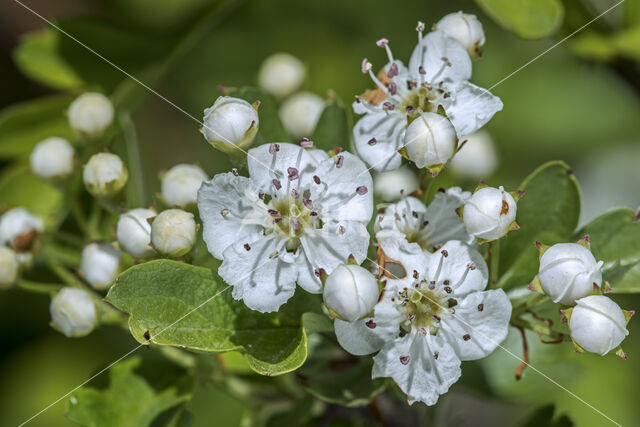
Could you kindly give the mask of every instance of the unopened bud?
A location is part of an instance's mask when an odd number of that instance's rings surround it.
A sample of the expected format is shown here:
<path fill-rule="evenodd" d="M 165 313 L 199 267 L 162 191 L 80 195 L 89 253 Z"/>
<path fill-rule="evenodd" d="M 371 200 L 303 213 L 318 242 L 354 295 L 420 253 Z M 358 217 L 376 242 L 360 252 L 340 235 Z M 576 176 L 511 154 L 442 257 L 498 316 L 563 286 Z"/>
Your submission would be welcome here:
<path fill-rule="evenodd" d="M 325 303 L 333 315 L 343 320 L 352 322 L 366 316 L 371 313 L 379 298 L 379 288 L 378 283 L 374 276 L 366 269 L 357 265 L 340 265 L 328 276 L 324 285 L 323 295 Z"/>
<path fill-rule="evenodd" d="M 97 153 L 92 156 L 84 167 L 83 178 L 85 186 L 88 192 L 97 197 L 105 197 L 112 196 L 118 193 L 126 184 L 128 177 L 127 169 L 121 159 L 117 155 L 110 153 Z"/>
<path fill-rule="evenodd" d="M 20 264 L 16 253 L 12 250 L 4 246 L 0 246 L 0 288 L 4 288 L 12 284 L 17 280 Z"/>
<path fill-rule="evenodd" d="M 240 149 L 244 150 L 251 145 L 257 133 L 259 125 L 259 119 L 256 108 L 243 99 L 224 96 L 220 96 L 211 107 L 204 110 L 203 126 L 202 132 L 206 139 L 214 148 L 227 153 L 236 154 Z"/>
<path fill-rule="evenodd" d="M 153 256 L 156 252 L 150 244 L 151 240 L 150 236 L 151 230 L 151 226 L 147 220 L 156 216 L 156 212 L 150 209 L 141 208 L 137 208 L 122 214 L 119 219 L 117 225 L 117 237 L 120 247 L 135 258 L 148 258 Z"/>
<path fill-rule="evenodd" d="M 303 64 L 299 59 L 292 55 L 287 53 L 277 53 L 266 58 L 260 67 L 258 75 L 258 85 L 279 99 L 289 95 L 300 87 L 305 77 L 305 68 Z"/>
<path fill-rule="evenodd" d="M 70 106 L 68 112 L 68 117 L 71 128 L 79 134 L 91 138 L 96 138 L 100 137 L 113 121 L 114 115 L 114 108 L 109 98 L 99 93 L 85 93 L 73 101 Z"/>
<path fill-rule="evenodd" d="M 460 139 L 466 141 L 452 159 L 450 165 L 452 171 L 456 174 L 462 177 L 477 180 L 489 177 L 496 169 L 498 162 L 495 146 L 493 141 L 488 132 L 482 130 Z"/>
<path fill-rule="evenodd" d="M 179 257 L 189 252 L 195 243 L 197 227 L 193 214 L 179 209 L 169 209 L 162 212 L 154 218 L 151 227 L 151 241 L 154 248 L 161 254 L 169 258 Z"/>
<path fill-rule="evenodd" d="M 460 12 L 449 14 L 440 19 L 436 25 L 436 30 L 442 32 L 448 37 L 455 39 L 464 46 L 472 57 L 476 57 L 481 54 L 480 47 L 484 45 L 485 41 L 485 36 L 482 24 L 475 15 L 467 14 Z"/>
<path fill-rule="evenodd" d="M 111 286 L 120 270 L 121 253 L 106 243 L 91 243 L 82 250 L 81 271 L 86 280 L 90 283 L 93 288 L 100 290 L 105 289 Z"/>
<path fill-rule="evenodd" d="M 162 178 L 161 190 L 164 200 L 168 205 L 183 208 L 187 208 L 195 206 L 197 202 L 197 194 L 202 182 L 210 179 L 203 170 L 197 166 L 189 164 L 179 164 L 169 169 Z"/>
<path fill-rule="evenodd" d="M 453 155 L 455 151 L 457 142 L 457 137 L 455 129 L 449 120 L 445 117 L 436 113 L 427 112 L 420 115 L 408 126 L 405 135 L 404 143 L 407 154 L 410 160 L 414 162 L 418 168 L 426 168 L 436 173 L 440 170 L 443 166 Z"/>
<path fill-rule="evenodd" d="M 301 92 L 291 96 L 284 101 L 279 110 L 279 116 L 285 129 L 292 137 L 297 138 L 310 137 L 313 133 L 324 108 L 324 101 L 318 96 L 312 93 L 306 92 Z"/>
<path fill-rule="evenodd" d="M 92 331 L 97 323 L 97 314 L 95 304 L 90 295 L 85 291 L 77 288 L 65 287 L 54 296 L 50 304 L 50 313 L 52 321 L 52 326 L 68 337 L 77 337 L 86 335 Z"/>
<path fill-rule="evenodd" d="M 8 211 L 0 217 L 0 244 L 5 244 L 11 247 L 17 252 L 28 252 L 32 251 L 39 241 L 40 236 L 44 229 L 44 224 L 42 220 L 28 212 L 26 209 L 19 207 Z"/>
<path fill-rule="evenodd" d="M 69 175 L 73 170 L 74 149 L 68 141 L 62 138 L 56 137 L 52 137 L 44 140 L 36 145 L 30 156 L 30 164 L 31 168 L 35 174 L 44 179 L 51 179 L 60 178 Z"/>
<path fill-rule="evenodd" d="M 516 215 L 516 203 L 512 195 L 505 191 L 503 188 L 484 187 L 475 192 L 468 201 L 464 204 L 463 218 L 466 229 L 469 233 L 478 238 L 488 240 L 494 240 L 503 236 L 514 223 Z"/>
<path fill-rule="evenodd" d="M 603 355 L 620 345 L 629 332 L 626 327 L 627 320 L 623 311 L 616 303 L 607 297 L 600 295 L 591 295 L 577 300 L 569 321 L 569 326 L 571 338 L 586 351 Z"/>

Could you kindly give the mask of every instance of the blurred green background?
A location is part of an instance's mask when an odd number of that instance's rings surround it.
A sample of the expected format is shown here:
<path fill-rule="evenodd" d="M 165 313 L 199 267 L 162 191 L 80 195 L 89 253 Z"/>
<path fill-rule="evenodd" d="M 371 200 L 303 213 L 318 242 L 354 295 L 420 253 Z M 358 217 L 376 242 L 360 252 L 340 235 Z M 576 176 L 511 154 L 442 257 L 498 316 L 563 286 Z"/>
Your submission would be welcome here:
<path fill-rule="evenodd" d="M 416 41 L 415 21 L 435 22 L 444 14 L 459 10 L 478 14 L 488 35 L 483 57 L 474 63 L 473 83 L 489 88 L 561 39 L 562 33 L 536 41 L 524 40 L 498 27 L 470 1 L 399 0 L 388 2 L 362 0 L 307 2 L 288 0 L 252 1 L 234 3 L 205 39 L 175 63 L 156 90 L 197 119 L 219 94 L 218 85 L 235 86 L 255 84 L 257 70 L 264 57 L 279 51 L 292 53 L 306 64 L 309 76 L 303 88 L 325 97 L 330 88 L 347 103 L 372 84 L 358 69 L 364 56 L 380 67 L 386 58 L 373 42 L 386 36 L 396 57 L 407 61 Z M 604 64 L 582 61 L 564 43 L 491 90 L 503 100 L 505 108 L 487 126 L 497 144 L 501 161 L 499 171 L 489 182 L 514 187 L 537 165 L 552 159 L 566 160 L 575 170 L 583 191 L 582 223 L 617 205 L 637 208 L 640 203 L 640 93 Z M 67 340 L 48 327 L 48 297 L 11 290 L 0 294 L 0 425 L 17 425 L 135 346 L 134 340 L 116 328 L 104 327 L 86 338 Z M 507 425 L 507 417 L 520 419 L 534 407 L 551 403 L 581 426 L 607 426 L 607 421 L 580 401 L 529 368 L 521 382 L 515 382 L 513 372 L 520 362 L 500 348 L 484 362 L 463 365 L 463 379 L 438 405 L 441 411 L 436 421 L 440 425 Z M 538 345 L 535 335 L 530 336 L 532 365 L 623 425 L 640 425 L 637 391 L 640 383 L 640 343 L 635 320 L 630 323 L 631 334 L 623 345 L 630 359 L 625 362 L 613 356 L 574 355 L 569 346 Z M 138 56 L 162 57 L 172 42 L 191 27 L 212 2 L 208 0 L 57 0 L 24 2 L 45 17 L 59 19 L 88 14 L 117 22 L 146 37 L 135 51 L 112 60 L 118 64 L 134 64 Z M 199 162 L 210 175 L 229 169 L 227 158 L 206 144 L 193 120 L 155 95 L 149 95 L 134 116 L 142 151 L 146 182 L 157 192 L 159 188 L 158 172 L 180 162 Z M 0 3 L 0 107 L 54 92 L 24 77 L 15 66 L 11 55 L 23 33 L 44 27 L 42 20 L 11 0 Z M 197 426 L 238 426 L 247 402 L 232 399 L 211 386 L 199 385 L 190 406 Z M 30 425 L 52 426 L 67 425 L 62 401 L 38 417 Z M 87 53 L 85 70 L 121 77 L 107 63 Z M 638 295 L 617 295 L 613 298 L 625 308 L 640 307 Z M 515 329 L 504 346 L 519 357 L 522 351 L 519 336 Z M 105 56 L 123 49 L 122 40 L 103 40 L 101 45 L 110 46 Z M 606 19 L 621 19 L 622 8 L 638 4 L 630 0 Z"/>

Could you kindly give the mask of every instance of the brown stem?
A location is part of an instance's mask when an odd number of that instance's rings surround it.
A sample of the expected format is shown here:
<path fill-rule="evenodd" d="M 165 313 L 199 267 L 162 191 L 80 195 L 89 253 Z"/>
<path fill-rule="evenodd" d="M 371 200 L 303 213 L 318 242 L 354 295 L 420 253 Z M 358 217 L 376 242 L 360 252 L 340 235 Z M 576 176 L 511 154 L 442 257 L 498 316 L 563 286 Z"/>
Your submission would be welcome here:
<path fill-rule="evenodd" d="M 515 326 L 520 332 L 522 337 L 523 345 L 523 354 L 522 363 L 518 367 L 515 372 L 515 376 L 516 380 L 520 380 L 522 378 L 522 374 L 524 370 L 529 364 L 529 353 L 528 344 L 526 336 L 525 329 L 520 326 Z"/>
<path fill-rule="evenodd" d="M 377 401 L 377 397 L 374 397 L 371 401 L 369 405 L 369 408 L 371 412 L 374 417 L 382 426 L 386 425 L 384 418 L 378 406 Z"/>

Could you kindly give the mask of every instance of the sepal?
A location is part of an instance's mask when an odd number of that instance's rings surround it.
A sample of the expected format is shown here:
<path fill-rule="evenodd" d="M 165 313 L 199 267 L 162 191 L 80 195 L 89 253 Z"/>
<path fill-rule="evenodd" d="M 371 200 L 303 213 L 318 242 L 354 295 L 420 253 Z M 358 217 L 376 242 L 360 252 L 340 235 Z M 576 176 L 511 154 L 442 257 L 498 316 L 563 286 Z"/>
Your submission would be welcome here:
<path fill-rule="evenodd" d="M 566 323 L 568 324 L 571 318 L 572 313 L 573 311 L 573 307 L 572 307 L 565 309 L 561 309 L 559 310 L 561 317 L 562 323 Z"/>
<path fill-rule="evenodd" d="M 546 251 L 551 247 L 538 241 L 535 241 L 535 245 L 538 250 L 539 254 L 539 259 L 542 258 L 542 257 Z"/>
<path fill-rule="evenodd" d="M 536 276 L 530 283 L 527 288 L 529 291 L 536 292 L 541 294 L 545 294 L 545 293 L 542 286 L 538 276 Z"/>
<path fill-rule="evenodd" d="M 579 244 L 586 248 L 586 249 L 591 250 L 590 240 L 590 236 L 588 234 L 584 236 L 579 240 L 576 242 Z"/>
<path fill-rule="evenodd" d="M 353 254 L 350 254 L 346 262 L 347 265 L 359 265 L 359 264 L 356 260 Z"/>
<path fill-rule="evenodd" d="M 623 308 L 622 312 L 623 311 L 625 318 L 626 323 L 627 325 L 631 318 L 632 317 L 635 315 L 635 310 L 624 310 Z"/>
<path fill-rule="evenodd" d="M 627 360 L 628 358 L 628 357 L 621 347 L 618 347 L 615 352 L 615 355 L 619 357 L 624 360 Z"/>
<path fill-rule="evenodd" d="M 323 268 L 319 268 L 315 270 L 315 274 L 320 280 L 324 288 L 325 283 L 327 279 L 328 275 L 324 269 Z"/>

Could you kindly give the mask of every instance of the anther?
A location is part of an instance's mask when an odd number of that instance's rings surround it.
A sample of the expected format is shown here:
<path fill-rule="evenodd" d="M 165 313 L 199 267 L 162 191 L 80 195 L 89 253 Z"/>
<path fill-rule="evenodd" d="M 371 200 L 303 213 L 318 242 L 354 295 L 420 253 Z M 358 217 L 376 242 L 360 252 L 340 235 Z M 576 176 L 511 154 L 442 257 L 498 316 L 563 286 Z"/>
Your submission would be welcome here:
<path fill-rule="evenodd" d="M 390 111 L 394 110 L 395 108 L 394 104 L 388 101 L 385 101 L 383 104 L 383 108 Z"/>
<path fill-rule="evenodd" d="M 426 71 L 422 65 L 418 68 L 419 74 L 424 75 L 426 74 Z"/>
<path fill-rule="evenodd" d="M 385 47 L 388 43 L 388 39 L 384 38 L 382 38 L 375 42 L 378 47 Z"/>
<path fill-rule="evenodd" d="M 366 186 L 360 186 L 356 188 L 356 193 L 359 195 L 363 195 L 367 194 L 368 190 Z"/>
<path fill-rule="evenodd" d="M 279 256 L 279 252 L 277 250 L 273 252 L 269 255 L 270 260 L 271 259 L 273 259 L 278 257 Z"/>
<path fill-rule="evenodd" d="M 298 218 L 292 217 L 289 220 L 289 221 L 291 225 L 294 230 L 298 230 L 300 226 L 299 227 L 299 223 L 297 219 Z"/>
<path fill-rule="evenodd" d="M 408 356 L 402 356 L 399 358 L 400 362 L 404 365 L 407 365 L 409 363 L 410 359 L 410 357 Z"/>
<path fill-rule="evenodd" d="M 363 74 L 367 74 L 371 69 L 372 68 L 372 64 L 369 62 L 367 58 L 365 58 L 362 60 L 361 67 L 361 71 Z"/>
<path fill-rule="evenodd" d="M 313 204 L 311 199 L 307 198 L 303 198 L 303 203 L 304 205 L 307 209 L 312 210 L 313 208 Z"/>
<path fill-rule="evenodd" d="M 393 62 L 390 67 L 388 73 L 387 71 L 387 76 L 390 78 L 392 78 L 398 75 L 399 74 L 399 70 L 397 64 L 394 62 Z"/>
<path fill-rule="evenodd" d="M 238 170 L 235 168 L 234 167 L 231 171 L 234 176 L 239 176 Z"/>
<path fill-rule="evenodd" d="M 287 170 L 288 174 L 288 179 L 291 181 L 295 180 L 299 178 L 298 171 L 297 169 L 293 167 L 289 167 Z"/>
<path fill-rule="evenodd" d="M 244 244 L 244 248 L 246 251 L 250 251 L 251 249 L 250 245 L 247 243 Z"/>
<path fill-rule="evenodd" d="M 470 334 L 464 334 L 466 335 L 462 335 L 464 336 L 462 337 L 464 341 L 468 341 L 471 337 Z"/>
<path fill-rule="evenodd" d="M 315 176 L 314 174 L 313 179 L 316 184 L 320 184 L 321 182 L 320 178 L 316 175 Z"/>
<path fill-rule="evenodd" d="M 371 319 L 366 322 L 365 323 L 366 326 L 371 329 L 375 329 L 377 325 L 376 324 L 372 319 Z"/>
<path fill-rule="evenodd" d="M 282 186 L 279 180 L 278 179 L 274 179 L 273 178 L 272 183 L 276 189 L 276 190 L 280 190 Z"/>
<path fill-rule="evenodd" d="M 337 161 L 336 159 L 335 164 L 337 168 L 341 168 L 343 165 L 344 161 L 344 157 L 342 155 L 338 155 L 340 156 L 337 156 Z"/>
<path fill-rule="evenodd" d="M 391 95 L 396 95 L 397 91 L 397 87 L 396 83 L 392 82 L 391 82 L 389 86 L 389 90 Z"/>
<path fill-rule="evenodd" d="M 368 145 L 372 146 L 376 144 L 377 142 L 376 138 L 374 138 L 376 137 L 372 138 L 368 141 Z"/>
<path fill-rule="evenodd" d="M 311 148 L 314 146 L 314 142 L 310 140 L 307 138 L 302 138 L 299 143 L 301 147 L 306 148 Z"/>
<path fill-rule="evenodd" d="M 269 147 L 269 153 L 272 154 L 273 154 L 279 151 L 280 147 L 279 144 L 275 143 L 271 143 Z"/>
<path fill-rule="evenodd" d="M 224 217 L 226 217 L 229 213 L 230 212 L 229 209 L 225 208 L 223 208 L 220 212 L 220 214 Z"/>
<path fill-rule="evenodd" d="M 448 251 L 447 251 L 443 249 L 441 252 L 442 254 L 445 258 L 448 257 Z"/>
<path fill-rule="evenodd" d="M 484 303 L 483 305 L 482 303 L 477 306 L 478 311 L 482 312 L 484 309 Z"/>

